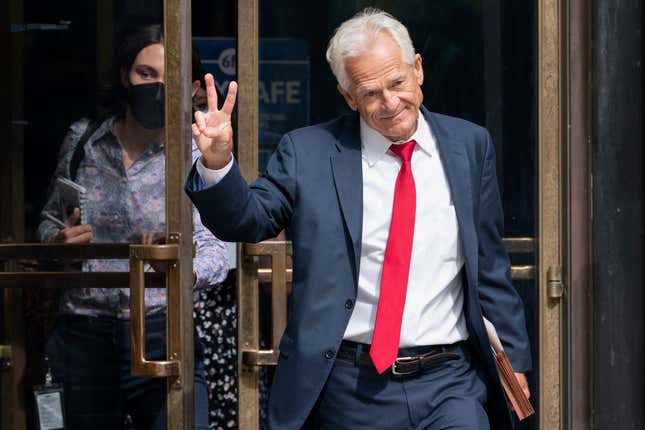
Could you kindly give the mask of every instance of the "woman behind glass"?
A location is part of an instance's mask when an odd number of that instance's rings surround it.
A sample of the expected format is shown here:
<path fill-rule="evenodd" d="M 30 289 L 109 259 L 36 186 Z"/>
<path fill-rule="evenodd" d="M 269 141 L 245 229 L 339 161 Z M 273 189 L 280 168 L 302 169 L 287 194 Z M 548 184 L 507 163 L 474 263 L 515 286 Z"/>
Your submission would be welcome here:
<path fill-rule="evenodd" d="M 83 147 L 84 153 L 77 170 L 76 182 L 86 188 L 85 200 L 69 214 L 60 213 L 55 185 L 42 214 L 65 220 L 66 228 L 62 229 L 50 220 L 43 219 L 38 230 L 41 241 L 66 243 L 111 242 L 152 243 L 162 240 L 165 229 L 164 79 L 164 49 L 161 25 L 131 26 L 125 28 L 115 46 L 115 77 L 108 117 L 100 122 Z M 138 378 L 130 376 L 130 337 L 129 288 L 99 289 L 98 288 L 65 289 L 60 302 L 60 316 L 47 345 L 47 352 L 55 381 L 64 384 L 66 417 L 70 429 L 121 429 L 127 414 L 137 429 L 166 429 L 166 379 Z M 225 246 L 204 228 L 197 213 L 193 210 L 195 254 L 193 262 L 196 290 L 217 285 L 225 279 L 229 267 Z M 166 356 L 165 332 L 166 289 L 147 289 L 145 290 L 147 359 L 158 360 Z M 208 429 L 208 398 L 203 369 L 202 347 L 196 339 L 195 353 L 195 429 Z M 54 177 L 70 177 L 70 160 L 81 137 L 92 124 L 88 119 L 73 123 L 63 143 Z M 88 260 L 83 263 L 83 271 L 128 272 L 128 260 Z M 161 264 L 146 270 L 164 270 Z M 198 150 L 193 146 L 193 158 L 198 157 Z M 199 86 L 193 84 L 193 95 Z"/>

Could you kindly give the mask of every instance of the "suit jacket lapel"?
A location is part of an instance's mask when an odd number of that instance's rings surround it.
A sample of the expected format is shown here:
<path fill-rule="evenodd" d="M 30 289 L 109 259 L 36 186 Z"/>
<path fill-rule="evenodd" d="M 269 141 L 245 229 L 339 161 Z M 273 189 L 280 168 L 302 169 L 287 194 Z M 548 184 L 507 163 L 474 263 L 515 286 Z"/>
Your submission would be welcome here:
<path fill-rule="evenodd" d="M 352 243 L 356 284 L 358 280 L 362 229 L 362 214 L 363 198 L 362 175 L 360 132 L 358 114 L 347 118 L 347 123 L 342 132 L 337 143 L 338 153 L 331 155 L 331 163 L 334 182 L 344 221 Z"/>
<path fill-rule="evenodd" d="M 356 282 L 358 278 L 362 229 L 362 212 L 363 198 L 360 130 L 358 114 L 347 118 L 347 122 L 336 144 L 339 151 L 331 156 L 332 174 L 344 221 L 352 243 Z M 450 130 L 442 126 L 436 116 L 421 106 L 421 110 L 437 141 L 437 146 L 448 182 L 459 226 L 465 259 L 472 263 L 476 261 L 477 250 L 473 246 L 476 242 L 473 222 L 472 193 L 470 178 L 470 168 L 463 143 L 458 141 Z"/>
<path fill-rule="evenodd" d="M 474 239 L 472 197 L 471 183 L 470 179 L 471 175 L 470 168 L 463 143 L 455 139 L 453 133 L 442 125 L 435 115 L 422 106 L 421 110 L 429 125 L 437 142 L 438 151 L 445 171 L 457 217 L 464 255 L 467 261 L 474 262 L 478 251 L 472 246 L 477 243 Z"/>

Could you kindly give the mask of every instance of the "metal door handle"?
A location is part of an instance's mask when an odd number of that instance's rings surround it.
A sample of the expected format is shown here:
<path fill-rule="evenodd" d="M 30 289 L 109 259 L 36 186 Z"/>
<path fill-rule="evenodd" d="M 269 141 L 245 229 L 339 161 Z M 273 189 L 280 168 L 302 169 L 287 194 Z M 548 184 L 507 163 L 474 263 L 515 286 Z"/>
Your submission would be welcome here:
<path fill-rule="evenodd" d="M 144 261 L 178 261 L 180 252 L 178 244 L 166 244 L 164 245 L 130 245 L 130 307 L 131 329 L 131 372 L 132 376 L 149 377 L 166 377 L 179 375 L 180 363 L 174 355 L 165 361 L 150 361 L 145 359 L 145 308 Z M 167 277 L 171 276 L 173 271 L 177 270 L 177 264 L 169 264 Z"/>
<path fill-rule="evenodd" d="M 266 255 L 271 256 L 271 269 L 270 273 L 271 281 L 271 319 L 272 323 L 271 332 L 271 349 L 267 350 L 245 349 L 242 350 L 242 360 L 244 364 L 251 366 L 257 366 L 276 365 L 278 360 L 279 350 L 279 343 L 286 326 L 287 316 L 287 256 L 292 254 L 291 242 L 281 241 L 268 241 L 255 244 L 244 244 L 245 255 L 254 256 Z"/>

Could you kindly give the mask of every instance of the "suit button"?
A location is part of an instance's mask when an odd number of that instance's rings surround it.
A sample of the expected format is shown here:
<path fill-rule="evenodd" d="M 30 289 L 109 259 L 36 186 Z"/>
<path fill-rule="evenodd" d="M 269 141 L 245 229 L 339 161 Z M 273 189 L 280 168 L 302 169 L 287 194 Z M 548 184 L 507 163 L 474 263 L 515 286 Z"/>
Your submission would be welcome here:
<path fill-rule="evenodd" d="M 352 299 L 348 299 L 345 303 L 345 306 L 347 310 L 352 309 L 354 305 L 354 301 Z"/>
<path fill-rule="evenodd" d="M 333 358 L 335 354 L 335 350 L 333 349 L 328 349 L 324 354 L 324 355 L 326 359 L 331 359 Z"/>

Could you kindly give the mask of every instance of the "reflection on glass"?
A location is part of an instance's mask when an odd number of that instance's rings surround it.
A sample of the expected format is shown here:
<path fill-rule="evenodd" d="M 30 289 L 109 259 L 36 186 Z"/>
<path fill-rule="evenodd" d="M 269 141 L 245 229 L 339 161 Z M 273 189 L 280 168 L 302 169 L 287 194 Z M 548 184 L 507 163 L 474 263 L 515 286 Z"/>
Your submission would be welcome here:
<path fill-rule="evenodd" d="M 209 423 L 212 428 L 237 428 L 237 408 L 238 404 L 237 385 L 237 300 L 235 288 L 233 284 L 234 277 L 230 277 L 230 283 L 219 289 L 208 289 L 201 291 L 195 313 L 197 329 L 204 348 L 204 363 L 209 389 Z M 207 0 L 192 0 L 192 19 L 193 45 L 198 48 L 204 70 L 214 73 L 220 94 L 226 94 L 227 84 L 232 78 L 236 63 L 236 58 L 231 51 L 225 51 L 235 46 L 234 39 L 236 35 L 236 14 L 237 2 L 229 0 L 215 2 Z M 221 46 L 223 50 L 216 55 L 209 48 L 214 45 Z M 221 106 L 223 98 L 217 97 Z M 222 61 L 218 64 L 220 57 Z"/>
<path fill-rule="evenodd" d="M 12 172 L 24 164 L 26 171 L 9 179 L 24 186 L 24 212 L 18 207 L 14 216 L 24 217 L 24 228 L 17 222 L 13 235 L 28 242 L 61 243 L 164 243 L 166 231 L 165 221 L 164 68 L 163 6 L 159 1 L 89 3 L 80 9 L 77 2 L 64 1 L 53 4 L 36 0 L 11 1 L 11 103 L 11 116 L 14 120 L 10 144 L 12 153 L 24 156 L 24 162 L 12 158 Z M 24 289 L 23 308 L 12 313 L 13 321 L 3 317 L 0 344 L 6 337 L 26 344 L 25 398 L 29 400 L 25 411 L 19 402 L 8 404 L 3 397 L 1 416 L 11 407 L 13 413 L 35 418 L 32 388 L 44 383 L 47 369 L 64 390 L 64 408 L 67 428 L 93 428 L 99 423 L 107 428 L 166 428 L 166 379 L 136 378 L 130 375 L 130 340 L 128 260 L 93 259 L 64 266 L 57 261 L 39 262 L 30 259 L 17 266 L 18 270 L 49 271 L 124 272 L 123 282 L 106 288 Z M 225 246 L 205 230 L 196 217 L 194 241 L 197 249 L 194 265 L 197 292 L 219 285 L 229 272 Z M 146 288 L 146 359 L 165 360 L 166 298 L 164 288 Z M 195 421 L 198 428 L 208 428 L 208 402 L 201 344 L 195 335 Z M 199 108 L 199 91 L 203 86 L 203 70 L 197 67 L 192 78 L 195 108 Z M 146 271 L 164 274 L 165 263 L 146 265 Z M 2 315 L 14 302 L 12 296 L 4 296 Z M 12 333 L 9 326 L 26 328 L 22 339 Z M 8 197 L 4 194 L 2 207 L 9 207 Z"/>

